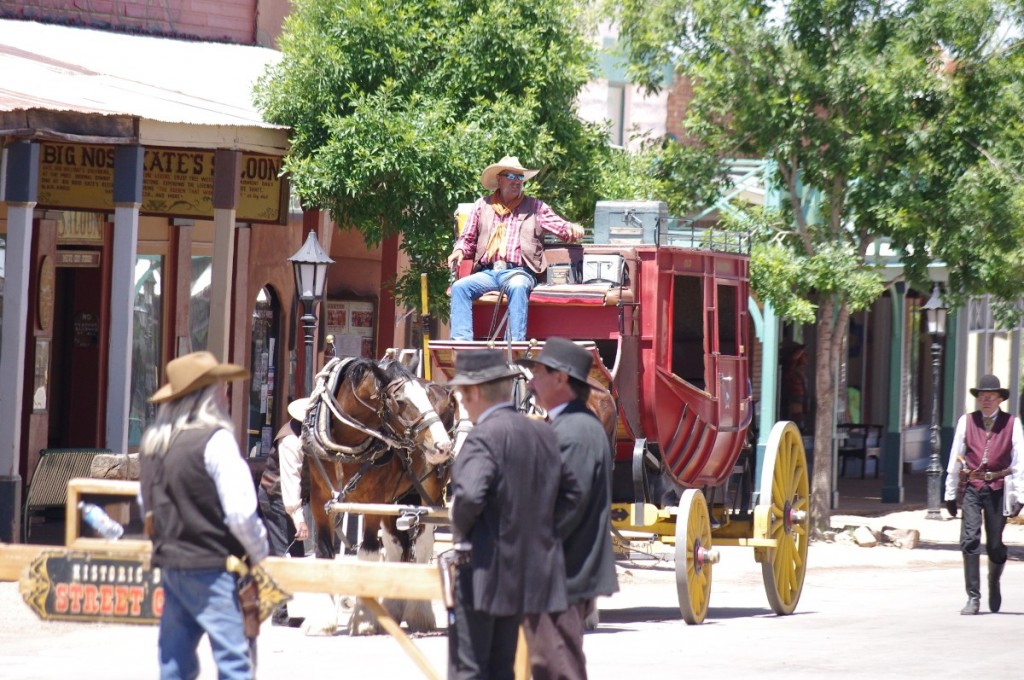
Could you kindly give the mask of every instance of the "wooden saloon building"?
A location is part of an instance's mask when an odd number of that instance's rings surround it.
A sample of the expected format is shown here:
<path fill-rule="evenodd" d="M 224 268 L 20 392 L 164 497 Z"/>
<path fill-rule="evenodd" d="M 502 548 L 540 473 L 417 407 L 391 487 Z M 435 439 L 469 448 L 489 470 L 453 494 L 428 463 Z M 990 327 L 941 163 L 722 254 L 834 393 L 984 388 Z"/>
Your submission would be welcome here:
<path fill-rule="evenodd" d="M 165 361 L 189 351 L 207 349 L 222 359 L 249 366 L 255 378 L 232 390 L 232 408 L 243 451 L 265 454 L 289 398 L 297 395 L 293 377 L 302 361 L 302 336 L 295 337 L 294 282 L 289 258 L 312 228 L 329 250 L 331 226 L 316 215 L 290 214 L 288 185 L 279 173 L 289 140 L 285 129 L 263 123 L 252 103 L 252 84 L 279 53 L 257 46 L 175 40 L 0 18 L 0 301 L 0 541 L 17 540 L 21 497 L 42 450 L 57 448 L 104 448 L 116 452 L 134 451 L 154 410 L 145 400 L 160 385 Z"/>

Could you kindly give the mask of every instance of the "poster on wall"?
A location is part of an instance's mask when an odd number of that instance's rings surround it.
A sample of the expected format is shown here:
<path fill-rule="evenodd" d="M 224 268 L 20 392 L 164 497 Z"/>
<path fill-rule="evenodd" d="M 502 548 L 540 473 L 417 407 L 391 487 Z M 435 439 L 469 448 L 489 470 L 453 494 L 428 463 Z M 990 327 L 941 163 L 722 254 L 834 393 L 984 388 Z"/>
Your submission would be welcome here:
<path fill-rule="evenodd" d="M 333 335 L 337 357 L 357 357 L 374 358 L 375 303 L 371 301 L 353 300 L 329 300 L 325 303 L 326 315 L 325 331 L 329 335 Z"/>

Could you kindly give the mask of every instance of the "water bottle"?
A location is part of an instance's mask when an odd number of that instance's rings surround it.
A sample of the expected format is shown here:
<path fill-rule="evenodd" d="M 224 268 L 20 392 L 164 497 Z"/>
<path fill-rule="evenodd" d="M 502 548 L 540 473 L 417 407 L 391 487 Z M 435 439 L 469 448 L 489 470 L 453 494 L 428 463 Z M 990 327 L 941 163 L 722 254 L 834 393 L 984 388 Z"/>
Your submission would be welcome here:
<path fill-rule="evenodd" d="M 117 540 L 123 535 L 124 529 L 122 525 L 113 519 L 98 505 L 91 503 L 80 501 L 78 507 L 86 524 L 94 530 L 100 537 L 112 540 Z"/>

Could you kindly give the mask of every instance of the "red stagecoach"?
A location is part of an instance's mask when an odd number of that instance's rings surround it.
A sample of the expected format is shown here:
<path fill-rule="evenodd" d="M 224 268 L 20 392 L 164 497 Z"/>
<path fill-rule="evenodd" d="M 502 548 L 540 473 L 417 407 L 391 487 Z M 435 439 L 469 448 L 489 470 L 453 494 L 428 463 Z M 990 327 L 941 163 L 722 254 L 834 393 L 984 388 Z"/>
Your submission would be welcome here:
<path fill-rule="evenodd" d="M 576 340 L 596 356 L 591 378 L 609 388 L 618 405 L 612 521 L 619 548 L 654 540 L 674 546 L 679 605 L 687 623 L 701 623 L 707 612 L 713 564 L 720 558 L 715 546 L 753 546 L 771 608 L 780 615 L 794 612 L 805 578 L 809 522 L 809 490 L 806 462 L 799 430 L 790 422 L 775 423 L 760 461 L 754 454 L 749 435 L 753 418 L 751 362 L 753 343 L 749 304 L 749 238 L 744 234 L 706 229 L 692 229 L 660 235 L 663 245 L 621 242 L 604 245 L 548 245 L 548 281 L 537 284 L 530 296 L 527 342 L 509 343 L 493 337 L 505 307 L 494 293 L 474 303 L 474 342 L 430 341 L 432 377 L 441 382 L 453 375 L 456 351 L 486 343 L 508 350 L 514 359 L 540 351 L 545 338 L 560 336 Z"/>

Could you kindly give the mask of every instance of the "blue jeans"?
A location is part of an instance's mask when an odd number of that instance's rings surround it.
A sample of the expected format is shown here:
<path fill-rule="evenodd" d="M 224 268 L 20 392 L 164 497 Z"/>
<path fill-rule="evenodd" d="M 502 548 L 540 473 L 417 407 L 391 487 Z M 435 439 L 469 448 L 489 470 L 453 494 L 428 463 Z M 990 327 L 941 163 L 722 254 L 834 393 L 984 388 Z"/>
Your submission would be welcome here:
<path fill-rule="evenodd" d="M 525 340 L 527 328 L 527 310 L 529 294 L 535 283 L 534 276 L 521 266 L 498 271 L 485 269 L 458 280 L 451 286 L 451 339 L 461 341 L 473 341 L 472 312 L 472 301 L 488 292 L 499 290 L 503 286 L 507 285 L 509 320 L 507 334 L 511 333 L 511 340 Z"/>
<path fill-rule="evenodd" d="M 158 637 L 161 680 L 194 680 L 199 674 L 199 664 L 196 648 L 204 632 L 208 635 L 220 680 L 252 680 L 254 672 L 249 643 L 244 633 L 242 614 L 236 592 L 236 581 L 234 575 L 222 569 L 165 569 L 160 570 L 165 599 Z"/>

